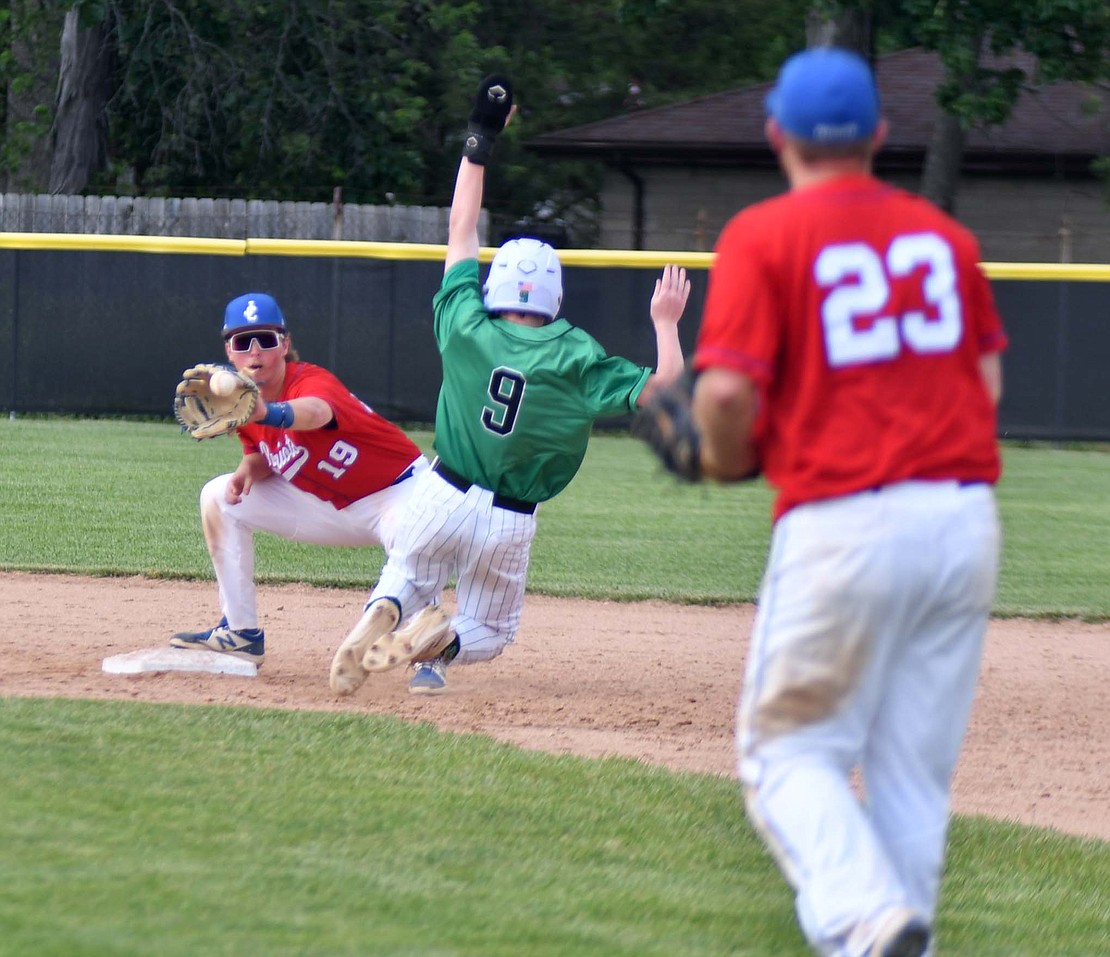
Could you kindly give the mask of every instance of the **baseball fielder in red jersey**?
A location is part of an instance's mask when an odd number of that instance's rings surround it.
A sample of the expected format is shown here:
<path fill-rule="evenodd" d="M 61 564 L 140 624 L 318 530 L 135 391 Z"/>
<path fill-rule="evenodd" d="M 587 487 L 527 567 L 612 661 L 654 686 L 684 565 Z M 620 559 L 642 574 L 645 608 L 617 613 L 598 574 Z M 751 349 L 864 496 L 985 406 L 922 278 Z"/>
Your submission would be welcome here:
<path fill-rule="evenodd" d="M 251 422 L 238 430 L 244 456 L 235 472 L 215 477 L 205 485 L 199 497 L 203 528 L 218 583 L 222 618 L 218 625 L 206 631 L 177 633 L 170 641 L 174 647 L 221 651 L 260 664 L 264 657 L 264 633 L 258 626 L 254 578 L 253 532 L 263 530 L 296 541 L 327 545 L 391 547 L 399 508 L 415 485 L 411 478 L 429 466 L 427 460 L 405 433 L 361 402 L 329 370 L 298 360 L 279 304 L 266 293 L 248 293 L 231 301 L 226 308 L 223 332 L 227 358 L 237 370 L 253 377 L 262 395 Z"/>
<path fill-rule="evenodd" d="M 799 923 L 813 950 L 826 957 L 917 957 L 934 952 L 933 928 L 946 841 L 950 780 L 964 736 L 996 581 L 1000 535 L 992 488 L 1000 472 L 995 409 L 1001 390 L 1000 351 L 1007 344 L 972 234 L 929 203 L 872 178 L 871 159 L 887 132 L 867 62 L 847 51 L 825 48 L 806 51 L 786 61 L 768 101 L 767 135 L 791 186 L 786 194 L 743 210 L 720 235 L 695 356 L 694 421 L 701 435 L 700 464 L 705 475 L 729 482 L 762 472 L 777 492 L 772 539 L 738 713 L 738 767 L 748 811 L 795 890 Z M 854 767 L 861 771 L 867 798 L 861 802 L 849 784 Z"/>

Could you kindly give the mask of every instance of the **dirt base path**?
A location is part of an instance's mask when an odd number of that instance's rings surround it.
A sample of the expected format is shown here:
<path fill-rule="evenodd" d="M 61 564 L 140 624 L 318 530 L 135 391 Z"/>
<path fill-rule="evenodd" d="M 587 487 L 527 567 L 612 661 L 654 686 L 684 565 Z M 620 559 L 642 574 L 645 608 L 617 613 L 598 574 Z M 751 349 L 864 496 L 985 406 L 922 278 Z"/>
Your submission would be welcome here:
<path fill-rule="evenodd" d="M 360 611 L 365 592 L 289 585 L 258 589 L 268 641 L 266 662 L 257 679 L 177 672 L 126 676 L 104 674 L 100 663 L 107 656 L 162 645 L 174 630 L 210 627 L 216 598 L 212 584 L 0 573 L 0 695 L 119 699 L 386 713 L 432 722 L 445 730 L 482 733 L 526 748 L 591 756 L 622 755 L 680 770 L 734 776 L 733 730 L 735 705 L 753 612 L 752 607 L 704 608 L 651 603 L 630 604 L 528 597 L 518 642 L 493 663 L 451 670 L 448 695 L 419 699 L 406 694 L 407 674 L 399 671 L 373 677 L 352 699 L 336 700 L 326 683 L 333 653 Z M 979 693 L 955 782 L 955 810 L 1110 840 L 1110 626 L 999 619 L 990 625 Z"/>

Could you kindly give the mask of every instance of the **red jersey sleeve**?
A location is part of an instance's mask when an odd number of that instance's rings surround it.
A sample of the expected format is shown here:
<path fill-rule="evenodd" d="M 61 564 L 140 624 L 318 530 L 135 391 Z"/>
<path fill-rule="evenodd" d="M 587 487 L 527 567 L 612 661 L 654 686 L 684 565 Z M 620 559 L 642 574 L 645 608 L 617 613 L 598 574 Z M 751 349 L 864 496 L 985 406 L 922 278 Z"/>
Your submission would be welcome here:
<path fill-rule="evenodd" d="M 969 314 L 979 323 L 975 330 L 977 344 L 981 354 L 985 354 L 1004 351 L 1008 344 L 989 281 L 979 264 L 979 250 L 976 242 L 972 255 L 975 266 L 967 271 L 969 287 L 965 294 L 970 306 Z"/>
<path fill-rule="evenodd" d="M 722 233 L 716 247 L 716 260 L 730 263 L 728 269 L 714 269 L 710 274 L 702 320 L 693 363 L 698 371 L 710 366 L 720 366 L 748 376 L 761 385 L 766 385 L 771 377 L 778 346 L 778 324 L 774 318 L 780 309 L 774 284 L 760 255 L 758 244 L 752 240 L 754 232 L 748 221 L 753 216 L 741 214 L 733 218 Z"/>

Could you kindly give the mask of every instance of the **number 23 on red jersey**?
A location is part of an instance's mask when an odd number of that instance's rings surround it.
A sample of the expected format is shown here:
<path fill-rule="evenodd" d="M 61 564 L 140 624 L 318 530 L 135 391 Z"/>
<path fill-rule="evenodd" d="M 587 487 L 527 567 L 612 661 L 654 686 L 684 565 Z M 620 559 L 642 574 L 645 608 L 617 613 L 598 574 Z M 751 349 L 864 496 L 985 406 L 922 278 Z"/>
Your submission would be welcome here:
<path fill-rule="evenodd" d="M 821 318 L 828 365 L 837 368 L 896 359 L 904 347 L 918 354 L 945 353 L 957 348 L 963 333 L 963 316 L 952 249 L 947 240 L 933 232 L 898 235 L 883 254 L 864 242 L 839 243 L 824 247 L 814 262 L 814 278 L 821 288 L 831 290 L 821 306 Z M 891 308 L 892 281 L 909 278 L 920 271 L 921 298 L 933 315 L 917 307 L 898 312 Z M 857 321 L 865 317 L 876 317 L 867 325 Z"/>

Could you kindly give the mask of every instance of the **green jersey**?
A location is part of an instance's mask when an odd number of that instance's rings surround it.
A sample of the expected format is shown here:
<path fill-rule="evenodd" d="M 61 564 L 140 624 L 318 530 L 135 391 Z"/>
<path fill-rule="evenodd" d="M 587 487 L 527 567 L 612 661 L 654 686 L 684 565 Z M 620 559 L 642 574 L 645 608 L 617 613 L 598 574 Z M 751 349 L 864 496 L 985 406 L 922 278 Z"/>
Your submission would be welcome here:
<path fill-rule="evenodd" d="M 435 450 L 446 466 L 475 484 L 508 497 L 529 502 L 549 500 L 569 484 L 583 461 L 593 423 L 598 417 L 631 412 L 652 371 L 621 357 L 610 357 L 593 337 L 560 318 L 542 327 L 523 326 L 489 314 L 484 307 L 477 259 L 461 260 L 448 271 L 433 301 L 435 334 L 443 365 L 443 381 L 437 404 Z"/>

